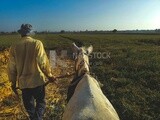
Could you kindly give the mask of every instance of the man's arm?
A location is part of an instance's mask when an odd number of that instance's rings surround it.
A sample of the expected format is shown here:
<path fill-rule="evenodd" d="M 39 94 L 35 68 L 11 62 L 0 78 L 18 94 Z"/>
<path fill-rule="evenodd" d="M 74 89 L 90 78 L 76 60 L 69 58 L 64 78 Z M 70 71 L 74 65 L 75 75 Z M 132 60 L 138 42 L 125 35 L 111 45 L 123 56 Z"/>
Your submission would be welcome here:
<path fill-rule="evenodd" d="M 16 86 L 17 74 L 16 65 L 14 51 L 14 47 L 11 47 L 9 51 L 9 57 L 8 70 L 8 76 L 9 80 L 11 83 L 12 90 L 16 93 Z"/>
<path fill-rule="evenodd" d="M 44 47 L 41 41 L 38 41 L 36 46 L 37 54 L 37 59 L 36 57 L 39 66 L 42 71 L 48 79 L 52 81 L 54 79 L 55 79 L 51 72 L 51 69 L 48 58 L 47 57 L 46 53 L 44 49 Z"/>

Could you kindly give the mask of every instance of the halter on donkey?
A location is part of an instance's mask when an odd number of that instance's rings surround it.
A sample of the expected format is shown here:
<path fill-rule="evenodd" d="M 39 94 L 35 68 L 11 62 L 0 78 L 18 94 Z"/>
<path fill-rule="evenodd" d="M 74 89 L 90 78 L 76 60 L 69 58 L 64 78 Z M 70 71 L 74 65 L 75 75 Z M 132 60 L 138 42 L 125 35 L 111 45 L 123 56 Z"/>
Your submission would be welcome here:
<path fill-rule="evenodd" d="M 110 102 L 109 101 L 103 93 L 96 79 L 89 75 L 89 59 L 88 55 L 92 52 L 93 48 L 92 46 L 91 46 L 85 50 L 85 48 L 80 48 L 73 44 L 73 51 L 75 54 L 75 66 L 76 74 L 73 80 L 72 84 L 76 83 L 75 87 L 74 87 L 72 92 L 68 99 L 68 103 L 65 109 L 62 120 L 119 120 L 118 114 L 117 113 Z"/>

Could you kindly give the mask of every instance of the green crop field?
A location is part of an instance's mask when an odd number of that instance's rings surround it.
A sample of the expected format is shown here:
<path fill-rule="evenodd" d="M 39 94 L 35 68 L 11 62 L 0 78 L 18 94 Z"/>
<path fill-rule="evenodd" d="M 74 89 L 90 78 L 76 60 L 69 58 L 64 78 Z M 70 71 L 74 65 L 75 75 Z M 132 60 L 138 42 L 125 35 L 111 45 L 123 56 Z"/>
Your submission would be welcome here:
<path fill-rule="evenodd" d="M 102 89 L 104 94 L 105 94 L 115 108 L 119 115 L 121 120 L 160 120 L 160 110 L 159 106 L 160 100 L 160 35 L 131 34 L 76 34 L 38 34 L 32 37 L 42 40 L 44 44 L 46 50 L 57 49 L 63 49 L 71 51 L 70 47 L 72 42 L 82 45 L 86 46 L 93 45 L 94 51 L 90 60 L 91 64 L 91 71 L 103 85 Z M 12 44 L 21 39 L 19 35 L 0 35 L 0 49 L 2 50 L 9 47 Z M 102 55 L 107 55 L 108 57 Z"/>

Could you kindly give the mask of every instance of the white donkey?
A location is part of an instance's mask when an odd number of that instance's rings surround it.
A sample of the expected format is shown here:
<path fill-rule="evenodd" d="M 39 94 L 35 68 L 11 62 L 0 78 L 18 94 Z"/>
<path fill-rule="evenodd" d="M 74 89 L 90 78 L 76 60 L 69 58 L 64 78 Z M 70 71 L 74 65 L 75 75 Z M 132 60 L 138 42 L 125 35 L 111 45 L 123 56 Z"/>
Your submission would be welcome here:
<path fill-rule="evenodd" d="M 119 120 L 118 114 L 117 113 L 110 102 L 102 92 L 102 91 L 96 79 L 89 75 L 89 59 L 88 55 L 93 51 L 93 47 L 91 45 L 90 47 L 86 49 L 82 47 L 81 48 L 77 47 L 73 42 L 73 47 L 76 59 L 75 64 L 76 76 L 74 81 L 71 85 L 77 82 L 76 78 L 80 78 L 79 82 L 75 88 L 75 90 L 67 105 L 63 114 L 63 116 L 62 120 Z"/>

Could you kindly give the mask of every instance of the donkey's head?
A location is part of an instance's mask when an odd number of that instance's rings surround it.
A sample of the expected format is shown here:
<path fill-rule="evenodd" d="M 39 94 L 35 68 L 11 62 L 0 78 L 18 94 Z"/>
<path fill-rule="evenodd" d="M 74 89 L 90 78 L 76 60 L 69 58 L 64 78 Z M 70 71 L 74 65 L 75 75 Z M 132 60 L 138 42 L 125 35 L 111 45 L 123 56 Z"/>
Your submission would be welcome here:
<path fill-rule="evenodd" d="M 74 42 L 73 44 L 73 48 L 72 46 L 73 50 L 73 53 L 75 61 L 75 70 L 77 74 L 77 76 L 80 76 L 84 74 L 85 73 L 89 72 L 89 56 L 92 52 L 93 51 L 93 47 L 91 44 L 91 46 L 87 48 L 83 47 L 78 47 Z"/>

